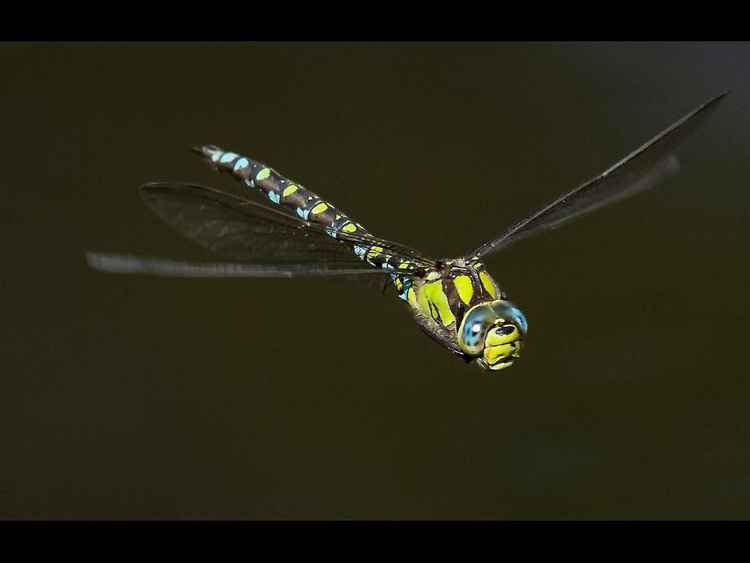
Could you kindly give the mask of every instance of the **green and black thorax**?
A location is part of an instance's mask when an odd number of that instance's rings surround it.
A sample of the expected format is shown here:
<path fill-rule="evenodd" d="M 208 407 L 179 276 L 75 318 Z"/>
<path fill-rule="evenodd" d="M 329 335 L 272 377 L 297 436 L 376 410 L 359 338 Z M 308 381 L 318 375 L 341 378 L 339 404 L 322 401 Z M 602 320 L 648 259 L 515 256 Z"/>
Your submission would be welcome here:
<path fill-rule="evenodd" d="M 468 261 L 462 258 L 441 260 L 437 268 L 428 272 L 425 276 L 414 280 L 406 299 L 422 327 L 445 344 L 448 338 L 458 347 L 456 333 L 466 312 L 476 305 L 507 297 L 487 271 L 483 263 L 479 261 Z M 398 279 L 395 286 L 399 287 Z"/>

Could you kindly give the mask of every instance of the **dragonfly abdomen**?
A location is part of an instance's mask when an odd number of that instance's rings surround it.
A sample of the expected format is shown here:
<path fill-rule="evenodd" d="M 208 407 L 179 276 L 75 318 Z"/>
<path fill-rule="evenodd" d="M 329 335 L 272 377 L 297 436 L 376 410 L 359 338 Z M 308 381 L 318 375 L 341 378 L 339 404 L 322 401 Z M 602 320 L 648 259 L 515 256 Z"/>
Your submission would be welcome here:
<path fill-rule="evenodd" d="M 232 174 L 235 178 L 249 188 L 258 188 L 271 202 L 291 209 L 301 218 L 307 221 L 318 223 L 331 228 L 331 233 L 335 234 L 339 229 L 350 233 L 357 232 L 364 233 L 368 232 L 360 225 L 356 224 L 332 205 L 299 184 L 279 174 L 269 166 L 244 156 L 223 150 L 215 146 L 207 145 L 194 149 L 219 171 Z"/>
<path fill-rule="evenodd" d="M 353 251 L 361 259 L 373 267 L 389 271 L 411 273 L 415 270 L 415 265 L 410 261 L 392 256 L 373 238 L 365 228 L 319 196 L 301 185 L 281 175 L 267 165 L 242 155 L 224 150 L 213 145 L 204 145 L 193 150 L 199 154 L 220 172 L 229 173 L 246 187 L 259 190 L 273 203 L 287 208 L 304 220 L 322 225 L 328 235 L 335 239 L 340 238 L 345 234 L 348 238 L 356 237 L 361 240 L 353 246 Z M 404 285 L 410 285 L 401 280 L 396 287 L 406 300 L 406 292 L 401 290 Z M 395 281 L 398 276 L 395 274 L 391 276 Z"/>

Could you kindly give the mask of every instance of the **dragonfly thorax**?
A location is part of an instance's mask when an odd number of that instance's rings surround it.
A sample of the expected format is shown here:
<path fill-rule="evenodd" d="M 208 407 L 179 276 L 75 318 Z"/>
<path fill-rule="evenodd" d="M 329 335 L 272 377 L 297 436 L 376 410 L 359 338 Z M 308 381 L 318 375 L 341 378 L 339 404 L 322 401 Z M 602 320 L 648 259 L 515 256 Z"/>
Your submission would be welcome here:
<path fill-rule="evenodd" d="M 499 287 L 481 262 L 458 259 L 440 260 L 437 268 L 415 283 L 409 291 L 409 304 L 423 328 L 437 340 L 445 344 L 468 360 L 476 360 L 481 367 L 494 370 L 509 366 L 520 352 L 520 342 L 526 331 L 526 321 L 521 312 L 506 300 L 507 296 Z"/>
<path fill-rule="evenodd" d="M 427 273 L 421 281 L 414 284 L 416 305 L 423 314 L 429 317 L 443 328 L 454 331 L 458 328 L 465 313 L 473 306 L 500 298 L 504 295 L 496 283 L 488 273 L 481 262 L 467 263 L 462 259 L 439 261 L 437 268 Z"/>

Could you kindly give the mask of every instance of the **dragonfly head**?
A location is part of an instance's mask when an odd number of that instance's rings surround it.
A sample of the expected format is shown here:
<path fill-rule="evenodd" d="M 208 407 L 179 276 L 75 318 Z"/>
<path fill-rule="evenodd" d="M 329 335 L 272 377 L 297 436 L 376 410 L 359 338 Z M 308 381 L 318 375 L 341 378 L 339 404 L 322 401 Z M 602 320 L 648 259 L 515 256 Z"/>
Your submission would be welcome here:
<path fill-rule="evenodd" d="M 479 304 L 471 308 L 464 316 L 458 331 L 458 338 L 459 344 L 464 353 L 476 359 L 480 367 L 494 371 L 509 367 L 519 357 L 523 340 L 527 331 L 527 322 L 525 317 L 519 309 L 509 301 L 499 300 Z"/>

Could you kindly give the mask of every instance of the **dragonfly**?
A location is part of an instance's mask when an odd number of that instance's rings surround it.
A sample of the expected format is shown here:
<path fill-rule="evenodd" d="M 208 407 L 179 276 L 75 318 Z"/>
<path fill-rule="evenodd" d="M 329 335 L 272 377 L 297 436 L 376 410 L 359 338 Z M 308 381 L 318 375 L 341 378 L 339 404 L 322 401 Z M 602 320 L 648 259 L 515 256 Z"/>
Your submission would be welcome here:
<path fill-rule="evenodd" d="M 338 277 L 348 280 L 374 276 L 393 288 L 420 328 L 430 337 L 460 359 L 492 372 L 508 368 L 519 358 L 528 334 L 528 320 L 486 269 L 485 260 L 522 239 L 557 228 L 598 209 L 652 188 L 680 169 L 674 149 L 711 114 L 728 92 L 724 92 L 703 103 L 598 175 L 511 225 L 501 234 L 458 257 L 435 259 L 404 244 L 376 236 L 327 200 L 261 162 L 208 144 L 192 149 L 216 170 L 228 174 L 241 183 L 242 196 L 194 184 L 170 182 L 150 182 L 138 189 L 145 204 L 173 229 L 222 258 L 216 262 L 190 262 L 138 255 L 86 252 L 88 265 L 95 270 L 112 273 L 201 278 L 259 278 Z"/>

